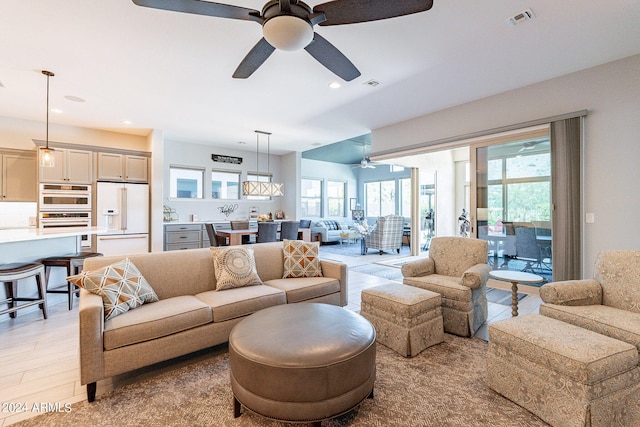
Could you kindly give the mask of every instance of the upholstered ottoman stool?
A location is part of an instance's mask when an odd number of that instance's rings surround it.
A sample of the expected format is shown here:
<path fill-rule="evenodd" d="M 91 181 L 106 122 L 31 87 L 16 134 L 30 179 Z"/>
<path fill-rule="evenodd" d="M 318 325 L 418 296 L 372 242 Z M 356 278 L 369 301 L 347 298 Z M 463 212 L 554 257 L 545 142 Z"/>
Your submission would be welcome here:
<path fill-rule="evenodd" d="M 276 306 L 261 310 L 242 320 L 232 330 L 229 337 L 229 354 L 231 373 L 231 383 L 234 399 L 234 417 L 241 416 L 241 406 L 268 418 L 289 422 L 311 422 L 319 427 L 322 420 L 338 416 L 353 409 L 368 397 L 373 397 L 376 368 L 375 363 L 376 353 L 375 330 L 367 320 L 356 313 L 334 305 L 314 303 L 302 303 Z"/>
<path fill-rule="evenodd" d="M 640 425 L 638 409 L 640 394 L 640 369 L 638 365 L 638 350 L 632 345 L 561 321 L 535 314 L 498 321 L 489 325 L 489 347 L 487 361 L 487 381 L 490 388 L 533 413 L 552 426 L 625 426 Z"/>
<path fill-rule="evenodd" d="M 440 294 L 416 287 L 397 283 L 390 283 L 363 290 L 361 294 L 361 315 L 368 319 L 374 326 L 376 330 L 377 341 L 406 357 L 414 357 L 424 349 L 444 341 L 444 336 Z"/>

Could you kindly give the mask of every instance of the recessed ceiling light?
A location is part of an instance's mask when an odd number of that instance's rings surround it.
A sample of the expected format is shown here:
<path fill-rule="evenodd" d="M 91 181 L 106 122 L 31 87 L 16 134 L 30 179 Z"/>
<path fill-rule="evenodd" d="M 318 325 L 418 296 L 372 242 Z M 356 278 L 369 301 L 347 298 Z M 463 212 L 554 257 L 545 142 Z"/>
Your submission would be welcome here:
<path fill-rule="evenodd" d="M 132 125 L 132 122 L 129 120 L 122 120 L 122 124 L 127 126 Z"/>
<path fill-rule="evenodd" d="M 64 96 L 65 99 L 75 102 L 77 102 L 81 103 L 86 102 L 85 99 L 84 99 L 80 97 L 69 95 Z"/>
<path fill-rule="evenodd" d="M 61 109 L 55 108 L 51 108 L 50 110 L 52 113 L 61 114 L 63 111 Z"/>
<path fill-rule="evenodd" d="M 241 145 L 246 145 L 246 142 L 242 141 L 238 141 L 237 143 Z"/>
<path fill-rule="evenodd" d="M 333 89 L 337 89 L 341 87 L 341 84 L 339 82 L 335 81 L 334 81 L 330 83 L 329 82 L 329 87 Z"/>

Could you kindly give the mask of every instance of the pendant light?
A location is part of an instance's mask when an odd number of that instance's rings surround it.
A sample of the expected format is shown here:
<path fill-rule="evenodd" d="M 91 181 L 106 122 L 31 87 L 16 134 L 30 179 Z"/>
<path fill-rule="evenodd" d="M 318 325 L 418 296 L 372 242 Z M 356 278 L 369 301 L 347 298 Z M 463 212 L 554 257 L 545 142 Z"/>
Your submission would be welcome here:
<path fill-rule="evenodd" d="M 243 195 L 248 196 L 283 196 L 283 183 L 275 183 L 271 182 L 271 177 L 269 168 L 270 160 L 270 132 L 256 130 L 256 175 L 260 176 L 259 169 L 259 147 L 260 135 L 267 135 L 268 150 L 267 151 L 267 158 L 268 162 L 267 175 L 269 182 L 265 182 L 257 180 L 253 181 L 247 180 L 242 183 L 243 191 Z"/>
<path fill-rule="evenodd" d="M 55 167 L 55 159 L 54 150 L 51 148 L 49 148 L 49 86 L 49 78 L 55 76 L 54 73 L 46 70 L 42 70 L 41 73 L 47 77 L 47 84 L 46 107 L 46 132 L 45 147 L 40 147 L 40 166 L 45 167 Z"/>

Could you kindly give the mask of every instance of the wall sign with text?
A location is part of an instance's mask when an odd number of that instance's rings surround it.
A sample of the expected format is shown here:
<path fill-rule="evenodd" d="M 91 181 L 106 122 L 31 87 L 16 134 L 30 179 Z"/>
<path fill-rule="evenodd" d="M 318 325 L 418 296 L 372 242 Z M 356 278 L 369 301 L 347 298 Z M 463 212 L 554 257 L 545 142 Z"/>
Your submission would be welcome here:
<path fill-rule="evenodd" d="M 243 160 L 243 158 L 241 157 L 229 156 L 224 155 L 212 154 L 212 160 L 215 162 L 227 163 L 236 164 L 242 164 Z"/>

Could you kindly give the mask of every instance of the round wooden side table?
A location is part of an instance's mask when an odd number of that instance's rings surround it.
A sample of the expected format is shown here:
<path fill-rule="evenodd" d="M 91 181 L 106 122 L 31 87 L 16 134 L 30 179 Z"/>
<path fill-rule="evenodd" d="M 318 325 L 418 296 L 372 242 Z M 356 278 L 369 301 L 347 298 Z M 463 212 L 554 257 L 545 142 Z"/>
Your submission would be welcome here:
<path fill-rule="evenodd" d="M 523 272 L 507 270 L 494 270 L 489 272 L 489 276 L 494 279 L 501 281 L 509 282 L 513 285 L 511 286 L 512 294 L 512 317 L 518 316 L 518 301 L 517 292 L 519 283 L 526 284 L 533 284 L 542 282 L 544 278 L 535 274 Z"/>

